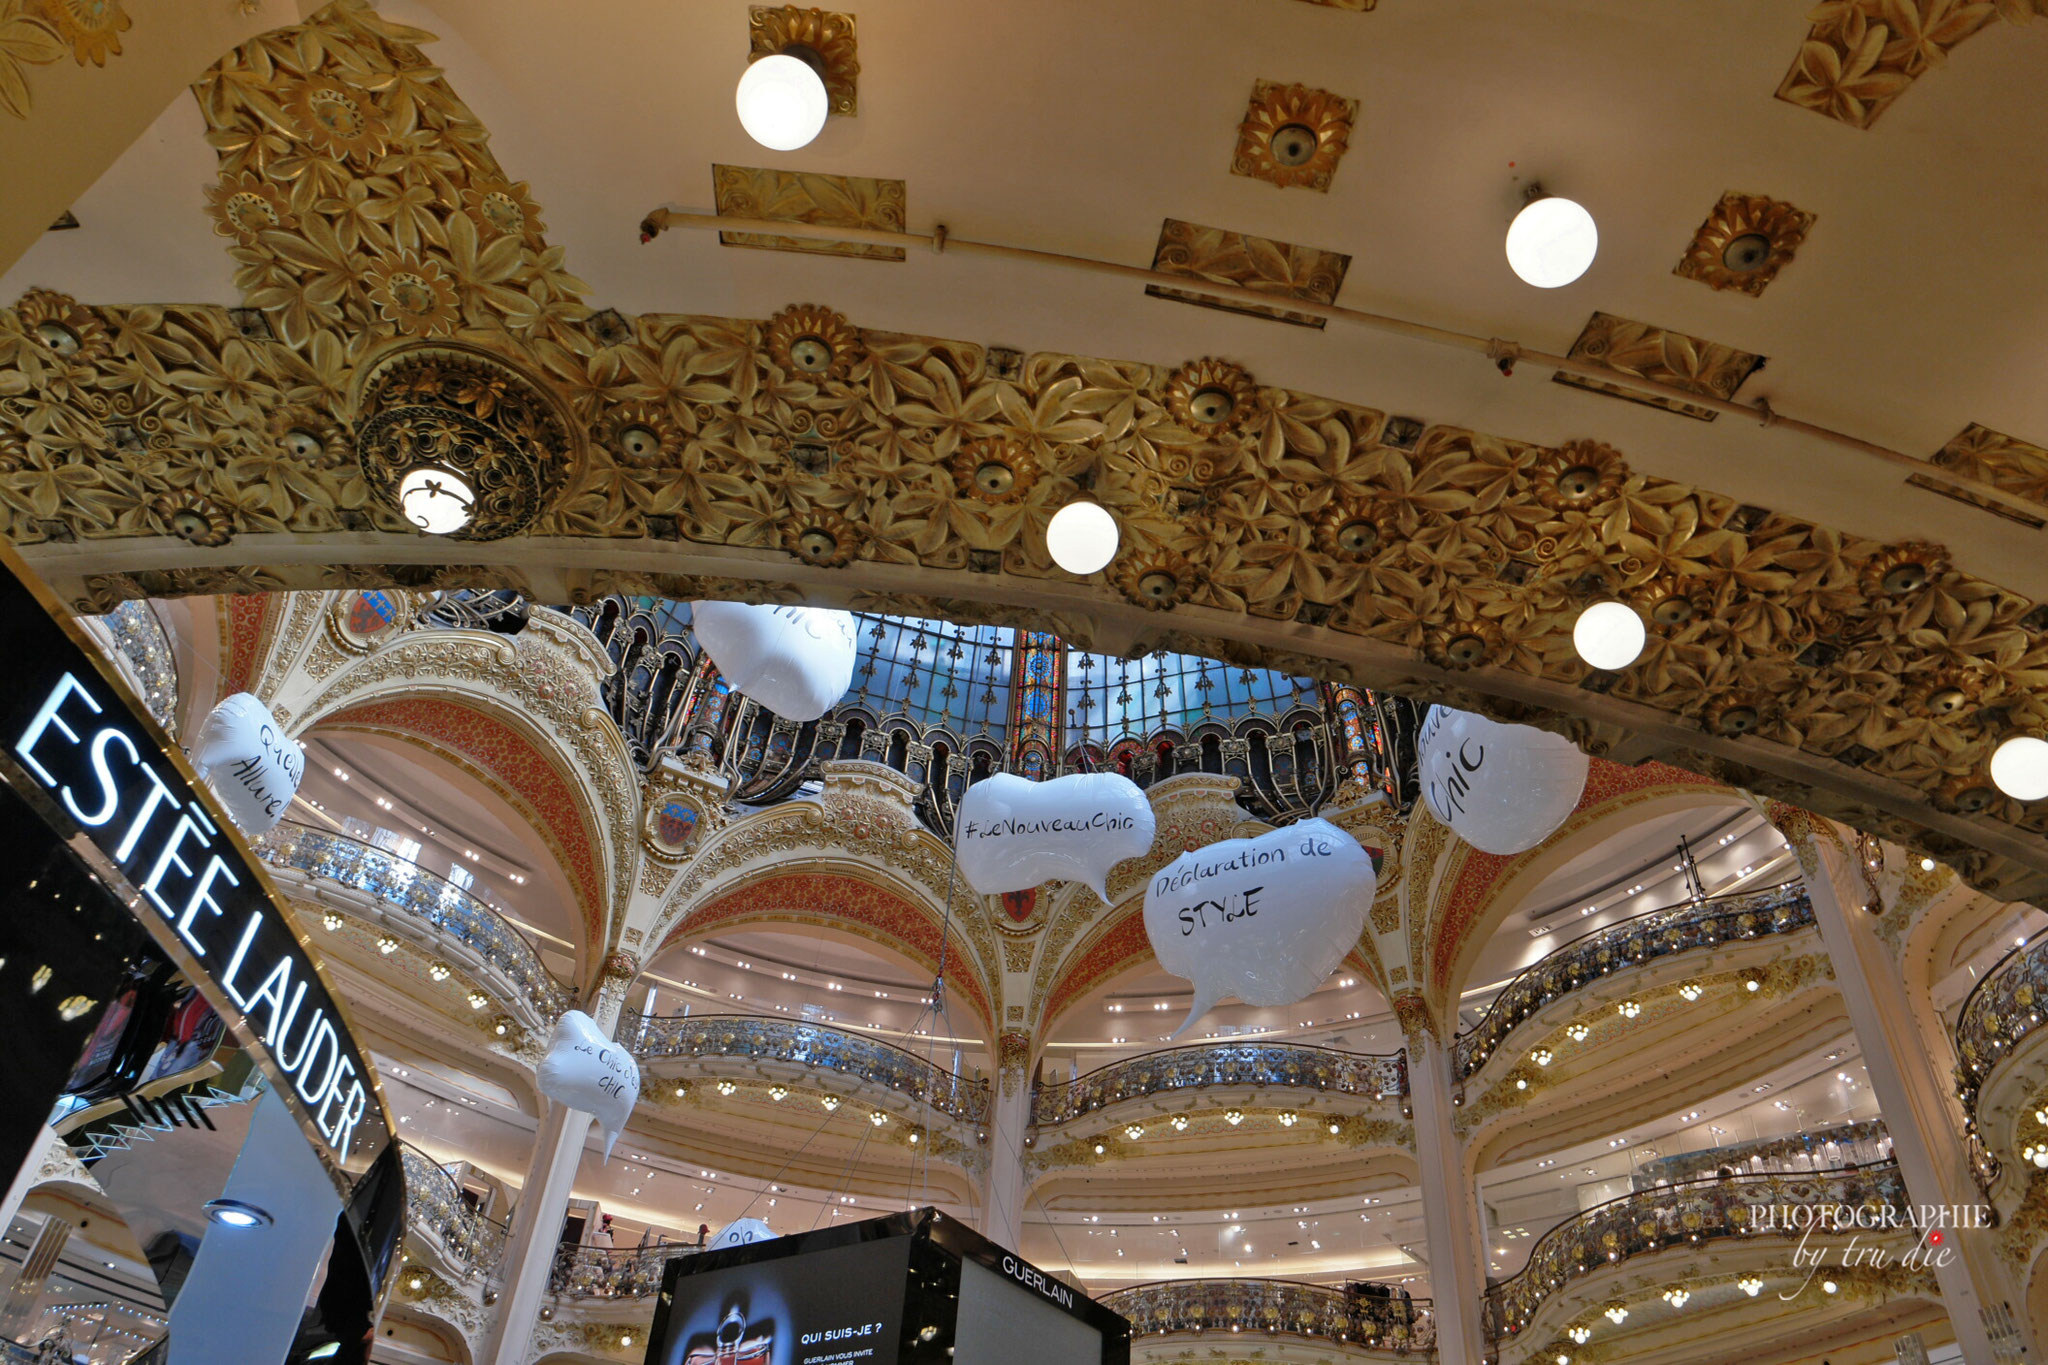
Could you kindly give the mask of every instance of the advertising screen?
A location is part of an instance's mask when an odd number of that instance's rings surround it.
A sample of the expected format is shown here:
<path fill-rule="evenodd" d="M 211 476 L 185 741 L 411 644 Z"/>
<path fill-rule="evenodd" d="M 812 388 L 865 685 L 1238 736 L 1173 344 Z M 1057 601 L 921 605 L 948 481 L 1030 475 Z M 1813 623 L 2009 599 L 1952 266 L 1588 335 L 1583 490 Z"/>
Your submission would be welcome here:
<path fill-rule="evenodd" d="M 897 1365 L 912 1236 L 902 1235 L 678 1276 L 647 1360 L 650 1365 Z"/>

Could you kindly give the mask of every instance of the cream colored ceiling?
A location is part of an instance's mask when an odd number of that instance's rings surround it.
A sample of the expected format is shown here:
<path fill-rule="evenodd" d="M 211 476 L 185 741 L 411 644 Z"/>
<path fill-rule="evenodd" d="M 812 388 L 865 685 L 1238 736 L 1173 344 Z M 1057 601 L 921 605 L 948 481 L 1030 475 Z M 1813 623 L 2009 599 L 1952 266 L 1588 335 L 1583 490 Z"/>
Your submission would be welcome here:
<path fill-rule="evenodd" d="M 1635 466 L 1878 538 L 1944 540 L 1963 567 L 2037 596 L 2048 595 L 2036 532 L 1914 489 L 1864 457 L 1724 417 L 1711 425 L 1562 388 L 1532 369 L 1506 381 L 1479 357 L 1335 325 L 1323 333 L 1145 298 L 1138 286 L 1029 265 L 915 253 L 902 265 L 722 248 L 709 234 L 677 232 L 642 247 L 633 228 L 650 207 L 708 208 L 714 161 L 904 179 L 910 226 L 1145 265 L 1165 216 L 1351 253 L 1342 302 L 1563 351 L 1596 308 L 1768 355 L 1741 395 L 1915 453 L 1930 454 L 1972 420 L 2036 442 L 2048 438 L 2047 257 L 2034 248 L 2048 177 L 2038 130 L 2048 124 L 2048 25 L 1992 25 L 1907 91 L 1870 130 L 1858 130 L 1772 97 L 1808 25 L 1797 0 L 1581 0 L 1505 6 L 1474 0 L 1393 0 L 1366 14 L 1282 0 L 1039 0 L 1031 5 L 859 3 L 860 109 L 794 154 L 760 149 L 738 127 L 731 92 L 746 51 L 746 4 L 730 0 L 564 7 L 547 0 L 391 0 L 384 12 L 444 35 L 431 52 L 488 128 L 507 171 L 531 182 L 555 240 L 601 306 L 763 317 L 794 300 L 827 303 L 863 326 L 1170 364 L 1207 352 L 1236 358 L 1263 381 L 1546 443 L 1594 433 L 1621 447 Z M 84 229 L 47 237 L 0 285 L 49 284 L 96 303 L 146 298 L 227 301 L 224 245 L 200 213 L 211 158 L 183 99 L 78 206 Z M 1360 101 L 1360 120 L 1327 195 L 1229 174 L 1230 150 L 1254 79 L 1312 84 Z M 1819 216 L 1804 248 L 1761 298 L 1715 291 L 1670 273 L 1709 208 L 1731 188 L 1781 198 Z M 1603 252 L 1585 279 L 1557 292 L 1526 288 L 1505 267 L 1500 234 L 1529 176 L 1588 204 L 1600 220 Z"/>

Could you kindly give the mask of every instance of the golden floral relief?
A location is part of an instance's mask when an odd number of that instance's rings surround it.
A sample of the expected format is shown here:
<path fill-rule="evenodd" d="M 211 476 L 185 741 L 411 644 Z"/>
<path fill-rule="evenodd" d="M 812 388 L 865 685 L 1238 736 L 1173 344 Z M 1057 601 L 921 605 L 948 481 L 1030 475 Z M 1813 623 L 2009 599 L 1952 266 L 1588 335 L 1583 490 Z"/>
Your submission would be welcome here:
<path fill-rule="evenodd" d="M 40 6 L 32 10 L 24 0 L 0 0 L 0 108 L 18 118 L 29 118 L 32 99 L 25 68 L 34 65 L 48 65 L 59 61 L 66 51 L 65 41 L 47 21 L 39 16 Z"/>
<path fill-rule="evenodd" d="M 904 181 L 721 165 L 712 166 L 715 209 L 720 216 L 779 219 L 810 224 L 898 231 L 905 229 L 907 196 Z M 725 245 L 895 261 L 905 260 L 904 248 L 885 245 L 811 240 L 742 232 L 721 232 L 720 241 Z"/>
<path fill-rule="evenodd" d="M 1167 218 L 1163 225 L 1151 267 L 1155 270 L 1323 303 L 1333 303 L 1351 261 L 1348 255 Z M 1277 305 L 1267 306 L 1208 296 L 1197 288 L 1183 289 L 1153 284 L 1146 287 L 1149 295 L 1322 329 L 1328 320 Z"/>
<path fill-rule="evenodd" d="M 2019 23 L 2048 12 L 2048 0 L 1821 0 L 1809 13 L 1811 27 L 1777 91 L 1778 98 L 1859 128 L 1868 128 L 1921 74 L 1946 63 L 1949 51 L 1999 17 Z"/>
<path fill-rule="evenodd" d="M 89 61 L 96 66 L 104 66 L 108 57 L 121 54 L 120 35 L 133 25 L 119 0 L 36 0 L 36 8 L 71 48 L 76 61 L 81 67 Z"/>
<path fill-rule="evenodd" d="M 2048 507 L 2048 449 L 1990 429 L 1973 422 L 1933 456 L 1933 463 Z"/>
<path fill-rule="evenodd" d="M 1262 80 L 1255 82 L 1251 100 L 1242 121 L 1231 167 L 1232 174 L 1265 180 L 1281 187 L 1304 187 L 1326 193 L 1338 163 L 1345 151 L 1358 111 L 1358 102 L 1313 87 Z"/>
<path fill-rule="evenodd" d="M 1568 351 L 1570 358 L 1593 361 L 1620 373 L 1722 399 L 1731 398 L 1743 381 L 1763 363 L 1763 357 L 1721 344 L 1597 311 Z M 1719 414 L 1712 408 L 1612 385 L 1585 376 L 1559 371 L 1552 376 L 1556 382 L 1655 407 L 1704 421 L 1713 421 Z"/>
<path fill-rule="evenodd" d="M 1700 228 L 1674 273 L 1706 284 L 1716 290 L 1734 289 L 1757 297 L 1792 258 L 1815 220 L 1815 215 L 1778 200 L 1731 191 L 1725 194 Z"/>

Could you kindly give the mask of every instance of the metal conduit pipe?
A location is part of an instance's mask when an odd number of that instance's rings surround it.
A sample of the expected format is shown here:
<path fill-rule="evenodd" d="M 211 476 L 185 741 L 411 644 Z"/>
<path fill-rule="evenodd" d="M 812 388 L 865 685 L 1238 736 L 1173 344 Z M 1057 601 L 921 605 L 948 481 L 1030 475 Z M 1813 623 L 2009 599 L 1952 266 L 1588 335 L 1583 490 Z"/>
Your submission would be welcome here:
<path fill-rule="evenodd" d="M 1407 319 L 1095 258 L 954 237 L 940 224 L 927 234 L 687 212 L 664 208 L 653 209 L 639 224 L 643 244 L 670 228 L 756 233 L 811 240 L 904 247 L 921 246 L 940 254 L 958 253 L 1037 263 L 1199 292 L 1234 301 L 1271 306 L 1279 299 L 1294 311 L 1484 355 L 1510 376 L 1517 362 L 1593 379 L 1638 393 L 1673 399 L 1812 437 L 1889 463 L 1932 480 L 2037 518 L 2037 505 L 1993 485 L 1951 471 L 1906 453 L 1835 429 L 1780 414 L 1764 400 L 1746 404 L 1634 376 L 1596 364 L 1526 346 L 1518 342 L 1437 327 Z"/>

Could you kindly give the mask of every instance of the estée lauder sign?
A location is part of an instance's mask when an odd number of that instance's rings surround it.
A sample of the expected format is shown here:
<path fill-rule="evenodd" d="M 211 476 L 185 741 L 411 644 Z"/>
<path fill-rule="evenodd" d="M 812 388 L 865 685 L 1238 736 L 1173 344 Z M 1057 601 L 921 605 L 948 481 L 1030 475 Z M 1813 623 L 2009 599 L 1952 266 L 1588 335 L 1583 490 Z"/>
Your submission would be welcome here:
<path fill-rule="evenodd" d="M 370 1070 L 288 915 L 275 904 L 245 845 L 229 832 L 182 762 L 116 683 L 56 619 L 11 552 L 4 553 L 9 575 L 0 575 L 0 634 L 13 661 L 7 688 L 0 692 L 0 747 L 32 788 L 38 788 L 122 881 L 133 912 L 155 923 L 154 933 L 244 1040 L 260 1042 L 273 1083 L 297 1100 L 300 1117 L 317 1132 L 332 1166 L 372 1156 L 389 1140 L 388 1122 Z"/>

